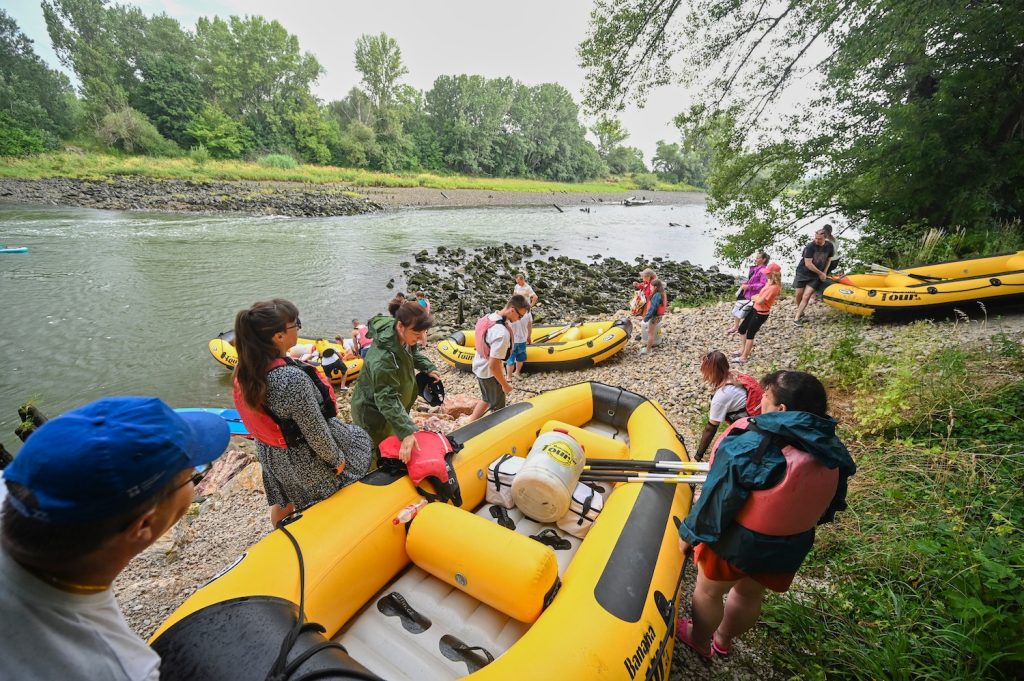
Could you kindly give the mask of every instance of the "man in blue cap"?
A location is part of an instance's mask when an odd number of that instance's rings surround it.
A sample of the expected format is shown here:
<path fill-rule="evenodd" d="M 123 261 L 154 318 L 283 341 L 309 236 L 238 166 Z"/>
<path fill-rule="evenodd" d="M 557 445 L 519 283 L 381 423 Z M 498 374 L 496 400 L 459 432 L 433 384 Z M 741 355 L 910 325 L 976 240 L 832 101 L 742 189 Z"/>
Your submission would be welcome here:
<path fill-rule="evenodd" d="M 2 472 L 7 489 L 0 526 L 0 658 L 5 678 L 22 679 L 142 680 L 159 678 L 159 656 L 127 626 L 111 591 L 111 584 L 132 558 L 153 543 L 182 517 L 194 497 L 195 468 L 209 463 L 222 454 L 229 440 L 228 426 L 219 416 L 203 413 L 177 413 L 156 397 L 115 397 L 98 400 L 48 421 L 29 438 L 12 464 Z"/>

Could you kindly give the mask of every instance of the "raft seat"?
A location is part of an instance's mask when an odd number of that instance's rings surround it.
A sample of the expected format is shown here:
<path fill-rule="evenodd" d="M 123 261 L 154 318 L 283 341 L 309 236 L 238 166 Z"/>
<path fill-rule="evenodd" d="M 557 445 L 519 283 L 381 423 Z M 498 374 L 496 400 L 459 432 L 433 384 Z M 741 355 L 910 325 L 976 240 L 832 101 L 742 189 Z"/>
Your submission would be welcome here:
<path fill-rule="evenodd" d="M 412 564 L 398 579 L 385 587 L 334 639 L 344 645 L 351 655 L 375 673 L 385 678 L 412 678 L 427 681 L 448 681 L 463 677 L 476 669 L 473 665 L 485 661 L 488 657 L 480 651 L 455 652 L 453 641 L 460 641 L 470 647 L 479 646 L 496 659 L 514 645 L 528 630 L 529 626 L 483 603 Z M 517 508 L 508 510 L 485 503 L 475 514 L 493 523 L 513 523 L 517 533 L 530 537 L 550 528 L 570 544 L 568 549 L 554 550 L 560 576 L 564 574 L 583 541 L 556 529 L 555 524 L 541 524 L 526 517 Z M 402 615 L 387 615 L 380 609 L 391 610 L 394 598 L 384 601 L 397 592 L 417 613 L 430 622 L 429 627 L 414 634 L 420 627 L 410 620 L 403 623 Z M 441 651 L 447 643 L 449 655 L 458 659 L 452 660 Z"/>

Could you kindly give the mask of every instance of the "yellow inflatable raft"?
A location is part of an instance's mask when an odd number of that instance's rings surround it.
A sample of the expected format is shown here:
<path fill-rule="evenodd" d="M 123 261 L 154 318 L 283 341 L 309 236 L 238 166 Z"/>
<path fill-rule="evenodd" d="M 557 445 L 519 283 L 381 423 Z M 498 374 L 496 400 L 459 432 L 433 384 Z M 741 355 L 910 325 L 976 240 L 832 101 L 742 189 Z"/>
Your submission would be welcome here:
<path fill-rule="evenodd" d="M 208 349 L 215 360 L 230 369 L 234 369 L 238 362 L 237 352 L 233 344 L 233 329 L 222 333 L 208 343 Z M 328 348 L 332 348 L 343 355 L 345 351 L 341 345 L 322 339 L 313 339 L 297 338 L 297 345 L 304 345 L 315 346 L 316 351 L 321 354 Z M 346 383 L 350 384 L 360 373 L 363 362 L 362 358 L 344 360 L 347 369 L 346 376 Z M 319 364 L 315 360 L 313 364 Z"/>
<path fill-rule="evenodd" d="M 625 347 L 633 330 L 630 320 L 607 320 L 582 324 L 569 324 L 545 327 L 534 327 L 530 342 L 527 346 L 524 370 L 539 371 L 588 368 L 612 356 Z M 438 350 L 444 360 L 459 370 L 470 372 L 475 351 L 475 335 L 473 330 L 458 331 L 438 344 Z"/>
<path fill-rule="evenodd" d="M 823 300 L 833 307 L 853 314 L 886 318 L 948 312 L 953 308 L 958 308 L 969 314 L 977 312 L 976 304 L 991 305 L 1024 302 L 1024 250 L 991 257 L 954 261 L 902 270 L 892 270 L 886 274 L 862 274 L 845 276 L 826 287 L 822 294 Z"/>
<path fill-rule="evenodd" d="M 266 678 L 273 667 L 283 678 L 472 680 L 543 679 L 667 679 L 674 645 L 674 624 L 683 563 L 676 527 L 690 510 L 690 486 L 630 483 L 606 487 L 603 508 L 583 540 L 509 510 L 485 503 L 488 464 L 506 454 L 525 456 L 540 432 L 556 427 L 588 431 L 581 439 L 588 457 L 629 455 L 635 459 L 675 461 L 687 460 L 685 447 L 658 404 L 627 390 L 597 383 L 581 383 L 514 404 L 450 434 L 457 452 L 452 459 L 461 492 L 461 507 L 436 502 L 428 504 L 408 523 L 398 522 L 401 509 L 421 499 L 409 478 L 378 470 L 309 509 L 282 530 L 275 530 L 192 596 L 159 627 L 150 643 L 162 657 L 161 680 L 226 681 Z M 307 624 L 300 632 L 296 626 L 300 600 Z"/>

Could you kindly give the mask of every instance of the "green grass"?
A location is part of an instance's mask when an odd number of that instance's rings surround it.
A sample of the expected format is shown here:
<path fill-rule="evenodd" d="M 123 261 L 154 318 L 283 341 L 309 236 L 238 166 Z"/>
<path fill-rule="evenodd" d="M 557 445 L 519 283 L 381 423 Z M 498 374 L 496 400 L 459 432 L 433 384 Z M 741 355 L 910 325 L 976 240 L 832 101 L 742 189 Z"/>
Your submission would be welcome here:
<path fill-rule="evenodd" d="M 119 176 L 139 176 L 160 179 L 187 179 L 201 181 L 282 181 L 312 183 L 340 183 L 358 187 L 422 187 L 438 189 L 476 189 L 492 191 L 527 192 L 643 192 L 628 177 L 575 184 L 516 178 L 492 178 L 424 173 L 383 173 L 366 170 L 301 164 L 293 168 L 275 167 L 240 161 L 204 160 L 198 163 L 187 157 L 173 159 L 85 152 L 81 153 L 51 153 L 24 158 L 0 157 L 0 177 L 31 179 L 54 177 L 101 180 Z M 658 189 L 665 191 L 700 191 L 690 186 L 659 183 Z"/>
<path fill-rule="evenodd" d="M 834 524 L 820 527 L 816 544 L 802 571 L 803 577 L 788 595 L 767 600 L 764 618 L 774 661 L 791 677 L 818 679 L 950 679 L 1012 678 L 1024 664 L 1024 452 L 1024 353 L 1019 340 L 997 333 L 988 348 L 963 349 L 926 324 L 904 326 L 883 348 L 860 340 L 859 325 L 852 323 L 805 367 L 826 377 L 842 419 L 841 435 L 858 462 L 858 473 L 850 480 L 849 507 Z"/>

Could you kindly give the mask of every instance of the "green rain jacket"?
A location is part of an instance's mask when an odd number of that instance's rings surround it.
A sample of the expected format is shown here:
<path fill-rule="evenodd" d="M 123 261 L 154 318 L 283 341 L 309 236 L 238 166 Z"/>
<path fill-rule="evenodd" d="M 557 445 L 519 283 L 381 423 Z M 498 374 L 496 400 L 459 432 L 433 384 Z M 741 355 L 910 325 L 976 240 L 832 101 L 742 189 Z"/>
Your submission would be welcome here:
<path fill-rule="evenodd" d="M 736 523 L 735 519 L 752 492 L 772 488 L 785 474 L 786 459 L 775 441 L 766 450 L 760 465 L 752 458 L 764 435 L 752 430 L 727 436 L 720 442 L 700 496 L 679 528 L 681 538 L 692 544 L 708 543 L 717 555 L 748 574 L 772 574 L 794 572 L 799 568 L 814 542 L 814 529 L 795 535 L 779 537 L 757 533 Z M 818 524 L 832 521 L 836 512 L 846 509 L 847 478 L 855 473 L 856 467 L 847 449 L 835 434 L 836 423 L 833 419 L 797 411 L 783 411 L 759 415 L 750 419 L 763 431 L 810 454 L 827 468 L 839 470 L 839 482 L 836 494 Z"/>
<path fill-rule="evenodd" d="M 415 348 L 409 348 L 400 342 L 394 327 L 395 319 L 388 315 L 380 315 L 368 321 L 368 336 L 374 340 L 365 357 L 351 402 L 351 414 L 354 423 L 363 428 L 370 434 L 375 446 L 393 433 L 402 439 L 418 430 L 408 414 L 417 396 L 416 371 L 431 372 L 437 367 Z"/>

